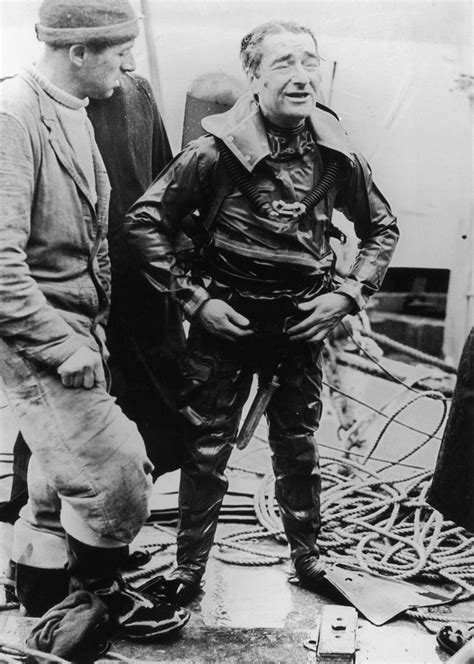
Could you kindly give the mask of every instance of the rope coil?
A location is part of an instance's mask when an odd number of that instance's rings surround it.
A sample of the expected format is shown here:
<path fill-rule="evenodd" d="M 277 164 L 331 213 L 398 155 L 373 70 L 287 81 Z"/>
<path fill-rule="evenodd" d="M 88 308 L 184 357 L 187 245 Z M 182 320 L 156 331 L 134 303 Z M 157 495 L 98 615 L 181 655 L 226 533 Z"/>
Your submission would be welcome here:
<path fill-rule="evenodd" d="M 321 461 L 322 492 L 321 497 L 322 528 L 317 542 L 329 564 L 337 563 L 356 566 L 365 571 L 402 580 L 422 580 L 437 583 L 453 582 L 468 596 L 474 596 L 474 537 L 462 528 L 455 526 L 427 504 L 425 498 L 432 479 L 432 471 L 416 468 L 409 474 L 397 480 L 387 474 L 394 466 L 410 470 L 403 462 L 432 440 L 437 439 L 447 414 L 447 400 L 432 391 L 417 394 L 401 406 L 396 406 L 390 416 L 384 411 L 385 421 L 378 436 L 360 462 L 347 458 L 324 456 Z M 266 537 L 281 543 L 286 541 L 279 516 L 273 488 L 274 476 L 270 472 L 263 477 L 255 495 L 254 506 L 259 525 L 257 529 L 231 535 L 218 541 L 217 558 L 237 564 L 268 565 L 267 555 L 262 556 L 253 543 Z M 387 462 L 374 473 L 367 465 L 392 424 L 404 425 L 399 416 L 408 408 L 425 397 L 441 405 L 441 412 L 432 432 L 417 432 L 424 435 L 422 441 L 395 461 Z M 238 538 L 240 550 L 247 541 L 245 564 L 241 555 L 233 560 L 229 550 Z M 279 562 L 277 553 L 272 564 Z"/>
<path fill-rule="evenodd" d="M 322 526 L 318 543 L 329 564 L 336 563 L 357 566 L 368 572 L 403 580 L 425 580 L 455 583 L 470 595 L 474 595 L 474 538 L 461 528 L 455 527 L 423 501 L 432 476 L 430 472 L 421 473 L 408 490 L 395 486 L 408 480 L 382 480 L 361 464 L 337 458 L 324 458 L 322 468 L 323 491 L 321 498 Z M 260 526 L 218 539 L 216 557 L 226 562 L 249 565 L 277 564 L 288 558 L 288 553 L 272 554 L 255 547 L 255 542 L 268 538 L 282 543 L 286 542 L 272 488 L 274 478 L 269 474 L 262 480 L 255 498 L 255 510 Z M 336 474 L 333 469 L 335 464 L 350 470 L 350 475 Z M 239 551 L 239 557 L 232 557 L 231 550 Z"/>

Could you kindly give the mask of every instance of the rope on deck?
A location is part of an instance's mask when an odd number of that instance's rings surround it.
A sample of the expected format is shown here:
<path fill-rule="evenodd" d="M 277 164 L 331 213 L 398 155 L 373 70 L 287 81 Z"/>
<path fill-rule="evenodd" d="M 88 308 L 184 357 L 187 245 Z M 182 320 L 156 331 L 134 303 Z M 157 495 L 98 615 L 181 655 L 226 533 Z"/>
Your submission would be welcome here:
<path fill-rule="evenodd" d="M 432 432 L 426 432 L 421 442 L 395 461 L 387 462 L 375 472 L 366 467 L 392 423 L 402 423 L 399 418 L 401 413 L 424 397 L 437 398 L 435 393 L 419 393 L 389 415 L 370 449 L 359 463 L 350 458 L 323 457 L 321 464 L 322 491 L 321 500 L 322 528 L 317 542 L 328 563 L 356 565 L 362 570 L 396 579 L 438 582 L 452 582 L 458 585 L 466 596 L 474 596 L 474 536 L 449 521 L 426 503 L 426 495 L 432 479 L 432 471 L 415 469 L 400 479 L 393 479 L 393 467 L 410 468 L 402 463 L 438 435 L 445 419 L 447 407 L 445 398 L 437 400 L 442 409 Z M 217 540 L 216 558 L 236 564 L 255 565 L 277 564 L 289 558 L 286 549 L 280 556 L 261 547 L 266 538 L 286 543 L 274 494 L 274 476 L 269 473 L 262 479 L 254 501 L 255 512 L 260 525 L 257 529 L 237 532 Z"/>
<path fill-rule="evenodd" d="M 383 334 L 377 333 L 368 329 L 362 329 L 359 333 L 363 336 L 371 339 L 382 346 L 391 350 L 402 353 L 408 357 L 441 369 L 447 373 L 453 374 L 457 374 L 457 369 L 453 366 L 436 357 L 418 350 L 412 347 L 397 341 Z"/>
<path fill-rule="evenodd" d="M 435 613 L 425 608 L 415 608 L 411 609 L 407 609 L 406 614 L 411 618 L 420 621 L 430 633 L 435 634 L 439 631 L 439 624 L 435 623 L 465 623 L 469 625 L 472 624 L 472 620 L 462 616 L 456 616 L 454 617 L 445 613 Z M 430 626 L 430 623 L 434 623 L 434 626 Z M 433 609 L 438 608 L 434 606 Z"/>
<path fill-rule="evenodd" d="M 324 457 L 321 464 L 322 494 L 321 499 L 322 527 L 318 542 L 321 552 L 329 564 L 357 565 L 362 570 L 396 579 L 432 582 L 453 582 L 459 587 L 452 601 L 474 597 L 474 536 L 445 519 L 425 502 L 433 472 L 409 467 L 404 462 L 430 441 L 437 438 L 444 423 L 449 399 L 439 392 L 431 390 L 421 392 L 407 382 L 393 375 L 355 341 L 381 374 L 415 393 L 414 397 L 388 415 L 389 401 L 376 415 L 385 417 L 385 422 L 370 449 L 359 463 L 350 458 Z M 281 552 L 275 552 L 274 541 L 286 544 L 274 492 L 274 478 L 270 473 L 263 476 L 254 498 L 254 509 L 260 526 L 234 532 L 217 540 L 214 556 L 227 563 L 250 566 L 281 564 L 289 558 L 287 547 L 283 545 Z M 397 424 L 423 435 L 421 442 L 397 460 L 387 462 L 375 472 L 367 468 L 367 462 L 376 460 L 374 453 L 392 424 Z M 435 399 L 441 406 L 440 416 L 431 432 L 420 431 L 398 419 L 402 412 L 423 398 Z M 452 374 L 457 372 L 454 368 L 438 359 L 365 329 L 361 334 L 385 346 Z M 410 609 L 405 613 L 411 618 L 419 620 L 431 631 L 427 621 L 446 620 L 446 614 L 440 615 L 424 609 Z M 352 418 L 352 412 L 345 409 L 338 413 L 346 416 L 338 435 L 354 434 L 365 421 L 361 418 Z M 411 474 L 399 479 L 393 479 L 393 466 L 410 470 Z M 332 391 L 359 402 L 335 385 L 327 385 Z M 263 473 L 245 468 L 241 464 L 239 470 L 259 476 Z"/>
<path fill-rule="evenodd" d="M 403 385 L 406 385 L 406 378 L 402 375 L 396 369 L 388 370 L 385 364 L 369 358 L 367 359 L 359 354 L 352 352 L 345 351 L 337 353 L 337 364 L 341 366 L 347 366 L 368 375 L 380 378 Z M 428 391 L 433 388 L 424 382 L 434 379 L 433 373 L 427 372 L 425 376 L 416 380 L 413 386 L 417 391 L 423 390 Z M 438 389 L 448 398 L 452 398 L 453 388 L 449 381 L 444 380 L 444 385 Z M 442 374 L 436 377 L 436 383 L 440 383 Z"/>
<path fill-rule="evenodd" d="M 470 595 L 474 595 L 474 538 L 463 529 L 455 526 L 426 504 L 425 497 L 432 476 L 431 472 L 421 472 L 414 476 L 397 480 L 383 479 L 359 463 L 335 458 L 325 458 L 322 467 L 323 487 L 321 509 L 323 521 L 318 544 L 329 565 L 335 563 L 354 565 L 365 571 L 397 579 L 454 582 Z M 279 555 L 256 546 L 256 542 L 269 538 L 284 542 L 285 538 L 278 515 L 273 489 L 274 477 L 270 474 L 263 479 L 255 498 L 255 510 L 261 527 L 232 534 L 217 541 L 218 549 L 215 555 L 222 560 L 236 564 L 255 565 L 277 564 L 289 558 L 286 549 Z M 240 556 L 231 555 L 238 549 Z"/>
<path fill-rule="evenodd" d="M 396 579 L 456 583 L 463 599 L 474 596 L 474 536 L 448 521 L 426 503 L 426 494 L 432 479 L 432 471 L 419 470 L 401 479 L 390 478 L 394 466 L 409 468 L 402 463 L 438 435 L 444 422 L 448 400 L 441 394 L 432 390 L 421 392 L 406 384 L 406 388 L 418 393 L 389 416 L 381 411 L 386 421 L 368 453 L 359 463 L 350 458 L 324 457 L 321 464 L 322 493 L 321 497 L 322 529 L 317 542 L 328 563 L 356 565 L 362 570 Z M 279 564 L 289 559 L 287 546 L 275 553 L 274 541 L 286 545 L 273 488 L 274 480 L 272 473 L 262 478 L 254 499 L 254 509 L 260 526 L 235 532 L 216 540 L 215 557 L 227 563 L 254 566 Z M 432 432 L 425 432 L 425 439 L 399 459 L 387 463 L 375 472 L 367 468 L 367 462 L 374 459 L 374 453 L 392 423 L 416 430 L 398 419 L 403 411 L 424 397 L 436 400 L 443 406 L 440 418 Z M 434 357 L 369 330 L 364 330 L 359 333 L 386 347 L 452 374 L 457 373 L 455 368 Z M 158 565 L 125 576 L 129 582 L 153 576 L 173 564 L 171 556 Z M 412 609 L 406 613 L 419 620 L 446 620 L 426 610 Z M 144 545 L 154 553 L 164 552 L 175 544 L 174 537 L 165 543 Z M 383 374 L 391 373 L 366 352 L 369 359 L 379 366 Z M 353 398 L 336 386 L 328 386 L 348 398 Z M 351 425 L 351 430 L 360 426 L 360 420 Z M 405 384 L 398 377 L 394 377 L 398 383 Z"/>
<path fill-rule="evenodd" d="M 318 542 L 321 552 L 329 564 L 348 564 L 369 572 L 396 579 L 442 583 L 451 582 L 459 586 L 456 601 L 474 596 L 474 536 L 448 521 L 426 503 L 426 494 L 432 480 L 432 472 L 410 466 L 404 462 L 433 439 L 438 439 L 446 416 L 448 399 L 441 393 L 431 390 L 421 392 L 408 383 L 397 379 L 404 389 L 415 392 L 415 396 L 389 413 L 389 407 L 400 398 L 399 394 L 378 410 L 364 404 L 377 416 L 383 417 L 385 421 L 371 448 L 363 455 L 345 452 L 351 458 L 323 457 L 321 465 L 322 493 L 321 499 L 322 527 Z M 274 475 L 244 468 L 240 459 L 239 469 L 262 479 L 254 498 L 254 507 L 259 526 L 243 530 L 239 530 L 217 540 L 214 556 L 227 563 L 251 566 L 281 564 L 289 559 L 287 547 L 282 545 L 281 552 L 275 550 L 274 542 L 286 543 L 274 494 Z M 408 452 L 394 461 L 379 460 L 374 454 L 391 425 L 398 425 L 422 435 L 421 441 Z M 400 420 L 401 413 L 424 398 L 437 402 L 440 406 L 440 413 L 431 431 L 421 431 Z M 406 612 L 410 617 L 423 621 L 437 620 L 436 614 L 423 609 L 412 609 Z M 349 415 L 346 423 L 351 426 L 342 435 L 358 429 L 363 419 L 359 417 L 351 424 Z M 337 387 L 326 383 L 329 388 L 358 403 L 364 403 Z M 400 479 L 393 479 L 394 466 L 411 473 Z M 369 460 L 380 464 L 376 472 L 366 467 Z M 416 358 L 426 360 L 425 354 L 415 353 Z M 382 341 L 378 336 L 370 335 L 375 341 Z M 354 456 L 362 457 L 360 462 L 354 461 Z"/>

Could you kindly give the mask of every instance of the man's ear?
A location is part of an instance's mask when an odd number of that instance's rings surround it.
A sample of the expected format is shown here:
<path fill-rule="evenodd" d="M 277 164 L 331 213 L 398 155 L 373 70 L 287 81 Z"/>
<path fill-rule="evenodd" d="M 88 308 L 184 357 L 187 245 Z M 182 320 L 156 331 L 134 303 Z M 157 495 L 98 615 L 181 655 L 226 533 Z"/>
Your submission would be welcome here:
<path fill-rule="evenodd" d="M 258 77 L 254 72 L 249 69 L 246 70 L 246 75 L 249 87 L 251 91 L 255 94 L 258 92 L 258 85 L 257 81 Z"/>
<path fill-rule="evenodd" d="M 86 50 L 86 46 L 83 44 L 75 44 L 70 47 L 69 52 L 69 58 L 72 63 L 77 67 L 82 67 L 84 61 Z"/>

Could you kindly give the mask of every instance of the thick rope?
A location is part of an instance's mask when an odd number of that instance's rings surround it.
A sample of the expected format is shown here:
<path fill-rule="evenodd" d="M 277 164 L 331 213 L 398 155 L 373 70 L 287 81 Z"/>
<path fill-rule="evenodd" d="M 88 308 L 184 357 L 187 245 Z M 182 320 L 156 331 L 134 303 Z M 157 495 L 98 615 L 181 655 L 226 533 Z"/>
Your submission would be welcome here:
<path fill-rule="evenodd" d="M 367 357 L 367 358 L 352 352 L 342 351 L 344 352 L 337 352 L 337 363 L 343 366 L 347 366 L 372 376 L 385 379 L 405 386 L 406 382 L 406 378 L 398 373 L 396 369 L 390 371 L 383 365 L 374 358 Z M 415 385 L 417 390 L 427 391 L 432 389 L 426 385 L 422 381 L 432 377 L 432 374 L 416 381 Z M 442 388 L 443 394 L 447 397 L 452 397 L 452 388 L 449 384 Z"/>
<path fill-rule="evenodd" d="M 153 529 L 166 533 L 169 537 L 165 542 L 140 544 L 140 549 L 145 549 L 153 556 L 160 553 L 160 563 L 151 567 L 147 566 L 136 571 L 124 572 L 123 575 L 127 582 L 132 583 L 155 576 L 159 573 L 172 566 L 174 559 L 174 553 L 169 552 L 169 549 L 175 547 L 176 543 L 174 535 L 164 528 L 156 524 L 153 524 Z M 167 557 L 163 559 L 163 554 L 167 552 Z"/>
<path fill-rule="evenodd" d="M 150 568 L 139 570 L 135 572 L 126 572 L 122 574 L 127 582 L 131 583 L 152 577 L 163 571 L 168 568 L 173 564 L 174 560 L 174 556 L 170 556 L 169 559 L 163 561 L 158 565 L 154 566 Z"/>
<path fill-rule="evenodd" d="M 365 571 L 398 579 L 427 579 L 439 582 L 454 582 L 470 595 L 474 595 L 474 538 L 461 528 L 456 527 L 427 505 L 424 499 L 432 474 L 426 471 L 418 474 L 407 490 L 406 483 L 410 478 L 399 480 L 385 480 L 356 462 L 335 458 L 325 458 L 322 464 L 323 488 L 321 506 L 323 521 L 318 543 L 329 564 L 333 563 L 356 565 Z M 218 550 L 216 555 L 219 559 L 236 564 L 257 565 L 277 564 L 288 557 L 288 553 L 273 554 L 255 546 L 255 542 L 267 538 L 285 541 L 273 492 L 273 476 L 269 473 L 261 483 L 255 499 L 256 514 L 260 527 L 232 534 L 217 541 Z M 335 466 L 344 468 L 346 472 L 342 474 L 334 471 Z M 246 555 L 231 556 L 231 549 Z"/>
<path fill-rule="evenodd" d="M 417 393 L 414 397 L 388 414 L 387 410 L 399 396 L 391 400 L 380 410 L 371 407 L 341 390 L 339 385 L 328 385 L 329 389 L 370 408 L 374 416 L 383 416 L 385 420 L 380 432 L 360 463 L 348 458 L 326 457 L 322 459 L 321 472 L 323 489 L 321 499 L 322 527 L 318 543 L 329 564 L 355 565 L 365 571 L 392 578 L 437 583 L 453 582 L 458 586 L 458 593 L 453 595 L 452 602 L 474 596 L 474 537 L 461 528 L 448 521 L 426 503 L 426 494 L 432 478 L 432 472 L 407 466 L 403 462 L 433 439 L 440 439 L 439 434 L 445 420 L 448 399 L 441 393 L 431 390 L 418 391 L 397 377 L 392 377 L 406 389 Z M 280 553 L 257 546 L 268 540 L 286 543 L 274 494 L 274 477 L 269 473 L 262 478 L 254 499 L 254 509 L 259 525 L 253 528 L 232 533 L 216 541 L 215 557 L 227 563 L 250 566 L 279 564 L 289 559 L 287 548 Z M 421 442 L 396 461 L 388 462 L 375 473 L 367 467 L 367 462 L 374 459 L 374 453 L 392 424 L 399 424 L 424 436 Z M 399 417 L 411 405 L 419 402 L 424 396 L 436 400 L 442 406 L 439 418 L 431 432 L 423 432 L 404 423 Z M 363 331 L 363 335 L 379 343 L 450 373 L 456 373 L 455 369 L 437 359 L 369 331 Z M 428 630 L 427 621 L 446 621 L 446 616 L 421 609 L 408 609 L 407 615 L 422 622 Z M 384 477 L 395 466 L 410 470 L 412 474 L 399 479 Z M 350 425 L 343 435 L 361 430 L 361 419 L 350 424 L 350 415 L 345 423 Z M 237 470 L 261 477 L 263 473 L 246 468 L 241 457 Z M 385 378 L 390 378 L 390 372 L 380 370 Z"/>
<path fill-rule="evenodd" d="M 425 498 L 433 473 L 422 469 L 398 479 L 388 476 L 388 471 L 400 462 L 401 469 L 405 460 L 437 436 L 442 427 L 447 411 L 446 400 L 431 392 L 418 394 L 389 415 L 381 412 L 387 420 L 361 463 L 346 458 L 326 457 L 322 459 L 321 472 L 323 489 L 321 497 L 322 529 L 317 543 L 329 562 L 356 565 L 365 571 L 398 579 L 428 580 L 432 582 L 454 582 L 469 596 L 474 596 L 474 537 L 448 521 L 426 503 Z M 256 539 L 269 538 L 281 542 L 285 540 L 273 489 L 274 477 L 269 473 L 262 481 L 255 495 L 254 506 L 260 528 L 231 535 L 218 541 L 217 558 L 238 564 L 269 565 L 267 552 L 263 557 L 255 546 Z M 435 398 L 441 406 L 440 416 L 432 432 L 422 432 L 424 437 L 419 444 L 395 461 L 387 463 L 375 473 L 366 466 L 392 423 L 403 424 L 399 417 L 404 411 L 424 397 Z M 246 555 L 233 559 L 230 550 L 238 539 L 240 550 L 247 541 Z M 277 553 L 272 564 L 279 562 Z"/>
<path fill-rule="evenodd" d="M 376 415 L 384 417 L 385 421 L 379 434 L 360 463 L 348 458 L 323 457 L 321 462 L 322 492 L 321 499 L 322 527 L 318 543 L 329 564 L 355 565 L 368 572 L 397 579 L 456 584 L 464 599 L 474 596 L 474 536 L 448 521 L 426 503 L 425 497 L 432 478 L 432 472 L 410 468 L 402 463 L 434 438 L 438 439 L 446 414 L 446 400 L 441 394 L 431 391 L 420 392 L 389 415 L 386 406 L 379 410 L 369 406 L 332 384 L 331 389 L 369 408 Z M 274 494 L 274 476 L 243 467 L 241 456 L 239 470 L 262 478 L 254 499 L 254 509 L 259 526 L 222 537 L 216 541 L 215 556 L 226 563 L 251 566 L 280 564 L 289 558 L 287 548 L 280 552 L 264 548 L 265 541 L 286 543 Z M 399 424 L 423 435 L 424 439 L 413 449 L 395 461 L 388 462 L 374 473 L 367 466 L 367 461 L 375 459 L 374 453 L 392 424 Z M 406 409 L 424 397 L 437 400 L 442 406 L 440 417 L 432 432 L 423 432 L 404 423 L 399 417 Z M 432 357 L 369 331 L 363 331 L 363 336 L 451 373 L 457 373 L 453 368 Z M 126 575 L 127 580 L 134 582 L 154 575 L 172 565 L 172 556 L 158 565 Z M 143 545 L 154 553 L 162 553 L 176 543 L 171 533 L 157 524 L 153 525 L 172 537 L 165 543 Z M 425 610 L 413 609 L 406 612 L 415 619 L 426 621 L 447 619 Z M 387 472 L 397 465 L 411 471 L 411 475 L 395 480 Z M 353 427 L 360 426 L 360 419 Z"/>
<path fill-rule="evenodd" d="M 447 373 L 453 374 L 457 374 L 457 369 L 451 365 L 431 355 L 418 350 L 400 342 L 394 340 L 387 336 L 368 329 L 362 329 L 359 333 L 364 336 L 373 340 L 382 346 L 391 350 L 402 353 L 408 357 L 418 360 L 422 362 L 441 369 Z"/>

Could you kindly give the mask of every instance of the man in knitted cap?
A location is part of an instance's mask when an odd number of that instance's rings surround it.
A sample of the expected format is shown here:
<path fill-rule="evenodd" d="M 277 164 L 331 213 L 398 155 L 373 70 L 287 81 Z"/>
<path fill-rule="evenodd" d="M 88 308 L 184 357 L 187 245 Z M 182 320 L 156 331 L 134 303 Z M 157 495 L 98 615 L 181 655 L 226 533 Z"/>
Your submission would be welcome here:
<path fill-rule="evenodd" d="M 318 103 L 320 60 L 315 37 L 307 27 L 290 22 L 276 21 L 255 27 L 241 42 L 241 57 L 250 88 L 226 113 L 205 118 L 202 123 L 207 135 L 191 143 L 171 162 L 127 215 L 130 237 L 151 277 L 172 291 L 191 322 L 185 368 L 188 387 L 183 392 L 182 411 L 195 426 L 191 460 L 184 464 L 181 471 L 177 565 L 169 580 L 150 582 L 147 588 L 185 604 L 198 590 L 214 539 L 220 507 L 227 487 L 225 468 L 237 437 L 242 408 L 248 396 L 254 371 L 259 373 L 265 399 L 275 389 L 266 409 L 275 481 L 275 493 L 295 569 L 301 583 L 313 587 L 323 572 L 316 540 L 320 526 L 320 477 L 315 433 L 321 414 L 321 353 L 323 340 L 345 315 L 360 310 L 380 286 L 398 239 L 397 221 L 373 181 L 366 159 L 354 151 L 335 113 Z M 334 209 L 340 209 L 353 223 L 360 242 L 356 261 L 343 282 L 333 286 L 331 279 L 335 258 L 328 238 L 336 232 L 331 222 Z M 176 251 L 181 230 L 193 237 L 199 259 L 192 270 Z M 189 214 L 199 210 L 191 224 Z"/>
<path fill-rule="evenodd" d="M 126 417 L 106 390 L 104 326 L 108 310 L 110 275 L 106 238 L 106 224 L 110 186 L 85 110 L 89 97 L 109 98 L 123 73 L 135 69 L 131 49 L 138 31 L 138 20 L 126 0 L 44 0 L 36 33 L 46 46 L 41 60 L 2 84 L 0 119 L 2 135 L 0 289 L 2 300 L 0 320 L 0 368 L 5 394 L 32 454 L 28 475 L 29 500 L 15 525 L 12 559 L 17 563 L 16 593 L 29 615 L 39 616 L 65 596 L 62 541 L 67 538 L 69 588 L 95 592 L 106 604 L 110 618 L 123 636 L 137 640 L 153 639 L 180 630 L 190 616 L 183 610 L 159 603 L 125 586 L 118 572 L 128 554 L 128 546 L 147 518 L 152 468 L 136 426 Z"/>

